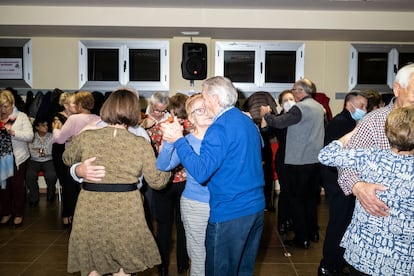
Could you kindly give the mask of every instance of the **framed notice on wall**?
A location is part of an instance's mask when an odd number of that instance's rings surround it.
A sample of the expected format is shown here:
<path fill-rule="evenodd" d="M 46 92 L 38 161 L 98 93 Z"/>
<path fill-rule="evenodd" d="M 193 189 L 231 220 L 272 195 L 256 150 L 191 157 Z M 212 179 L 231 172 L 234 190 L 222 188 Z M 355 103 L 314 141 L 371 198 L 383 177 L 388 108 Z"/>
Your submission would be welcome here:
<path fill-rule="evenodd" d="M 23 74 L 22 59 L 20 58 L 0 58 L 0 79 L 23 79 Z"/>

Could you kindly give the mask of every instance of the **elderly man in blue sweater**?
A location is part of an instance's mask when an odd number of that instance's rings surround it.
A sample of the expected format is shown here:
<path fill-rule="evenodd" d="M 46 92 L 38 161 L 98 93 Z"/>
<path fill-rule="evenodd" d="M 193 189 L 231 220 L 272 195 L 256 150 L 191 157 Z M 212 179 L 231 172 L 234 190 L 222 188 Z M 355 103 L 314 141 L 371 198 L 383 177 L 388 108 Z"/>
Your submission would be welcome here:
<path fill-rule="evenodd" d="M 177 121 L 161 124 L 165 140 L 174 144 L 182 164 L 191 175 L 200 183 L 206 183 L 210 192 L 210 216 L 206 236 L 206 275 L 253 275 L 255 259 L 257 254 L 263 228 L 263 212 L 265 204 L 263 189 L 264 185 L 264 179 L 261 161 L 261 140 L 259 132 L 253 121 L 234 106 L 237 100 L 237 92 L 230 80 L 224 77 L 213 77 L 205 81 L 202 86 L 202 93 L 207 109 L 214 117 L 214 121 L 207 131 L 202 142 L 199 155 L 197 155 L 184 137 Z"/>

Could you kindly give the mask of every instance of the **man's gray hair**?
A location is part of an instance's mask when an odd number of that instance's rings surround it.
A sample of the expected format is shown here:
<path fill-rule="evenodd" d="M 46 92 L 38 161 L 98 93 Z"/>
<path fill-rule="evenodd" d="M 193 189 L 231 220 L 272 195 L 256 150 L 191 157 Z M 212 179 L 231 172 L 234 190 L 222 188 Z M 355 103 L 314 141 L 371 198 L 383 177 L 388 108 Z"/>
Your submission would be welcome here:
<path fill-rule="evenodd" d="M 395 82 L 399 84 L 402 88 L 407 88 L 409 84 L 410 80 L 410 76 L 414 73 L 414 62 L 403 67 L 398 71 L 396 76 L 395 78 Z"/>
<path fill-rule="evenodd" d="M 202 85 L 206 92 L 210 96 L 217 95 L 219 99 L 219 105 L 225 108 L 233 106 L 236 104 L 238 98 L 238 94 L 236 89 L 232 83 L 228 78 L 220 76 L 216 76 L 208 79 L 204 81 Z"/>
<path fill-rule="evenodd" d="M 298 80 L 294 83 L 297 85 L 301 86 L 305 92 L 309 95 L 317 91 L 313 91 L 316 90 L 316 86 L 311 80 L 305 78 Z"/>

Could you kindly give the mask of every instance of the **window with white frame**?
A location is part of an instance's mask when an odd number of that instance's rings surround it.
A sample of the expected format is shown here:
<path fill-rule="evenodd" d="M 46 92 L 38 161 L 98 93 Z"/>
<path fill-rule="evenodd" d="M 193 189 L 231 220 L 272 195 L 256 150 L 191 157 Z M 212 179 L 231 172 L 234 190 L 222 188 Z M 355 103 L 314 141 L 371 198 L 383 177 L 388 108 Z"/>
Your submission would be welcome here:
<path fill-rule="evenodd" d="M 95 90 L 112 90 L 121 85 L 126 85 L 134 87 L 139 91 L 167 91 L 169 88 L 169 41 L 96 41 L 79 41 L 79 87 L 84 89 Z"/>
<path fill-rule="evenodd" d="M 394 80 L 398 69 L 407 64 L 414 62 L 414 45 L 403 45 L 381 44 L 351 44 L 350 55 L 349 82 L 348 84 L 349 90 L 358 89 L 362 90 L 367 89 L 376 89 L 382 92 L 391 92 Z"/>
<path fill-rule="evenodd" d="M 28 88 L 32 87 L 32 80 L 33 76 L 32 71 L 32 43 L 30 39 L 0 39 L 0 87 L 24 88 Z"/>
<path fill-rule="evenodd" d="M 227 77 L 232 80 L 235 86 L 242 91 L 251 92 L 261 90 L 271 92 L 279 92 L 292 87 L 294 82 L 304 76 L 304 43 L 270 43 L 248 42 L 221 42 L 216 42 L 215 69 L 215 75 L 219 75 Z"/>

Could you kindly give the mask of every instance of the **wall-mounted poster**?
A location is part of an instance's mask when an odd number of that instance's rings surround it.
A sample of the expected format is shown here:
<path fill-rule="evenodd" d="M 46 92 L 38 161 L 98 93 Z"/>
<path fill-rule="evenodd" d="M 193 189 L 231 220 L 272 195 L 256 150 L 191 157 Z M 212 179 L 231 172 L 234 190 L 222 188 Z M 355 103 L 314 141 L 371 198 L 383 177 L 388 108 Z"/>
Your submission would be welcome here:
<path fill-rule="evenodd" d="M 0 58 L 0 79 L 21 79 L 23 78 L 23 74 L 22 59 L 20 58 Z"/>

